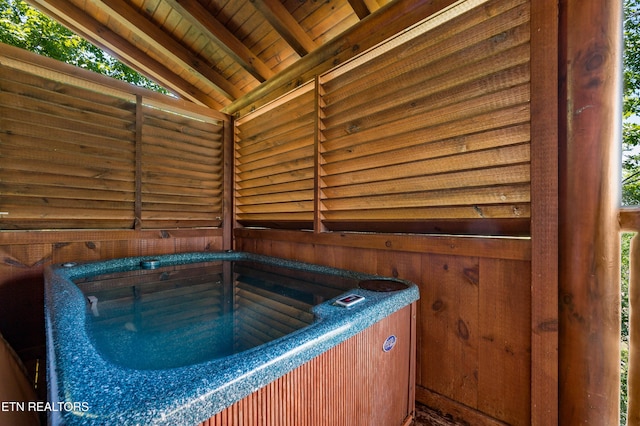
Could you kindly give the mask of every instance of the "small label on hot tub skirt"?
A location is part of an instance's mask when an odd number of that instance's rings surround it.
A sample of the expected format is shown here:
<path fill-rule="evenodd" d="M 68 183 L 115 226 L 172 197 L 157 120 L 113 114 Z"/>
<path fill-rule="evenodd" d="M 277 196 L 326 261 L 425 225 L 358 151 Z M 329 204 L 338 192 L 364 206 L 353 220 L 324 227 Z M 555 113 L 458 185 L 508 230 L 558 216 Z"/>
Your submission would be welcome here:
<path fill-rule="evenodd" d="M 345 306 L 343 307 L 348 307 L 352 306 L 357 303 L 364 300 L 364 297 L 356 294 L 351 294 L 338 299 L 335 303 L 336 305 Z"/>
<path fill-rule="evenodd" d="M 395 335 L 391 335 L 384 341 L 383 346 L 383 350 L 384 352 L 388 352 L 393 349 L 396 343 L 397 339 Z"/>

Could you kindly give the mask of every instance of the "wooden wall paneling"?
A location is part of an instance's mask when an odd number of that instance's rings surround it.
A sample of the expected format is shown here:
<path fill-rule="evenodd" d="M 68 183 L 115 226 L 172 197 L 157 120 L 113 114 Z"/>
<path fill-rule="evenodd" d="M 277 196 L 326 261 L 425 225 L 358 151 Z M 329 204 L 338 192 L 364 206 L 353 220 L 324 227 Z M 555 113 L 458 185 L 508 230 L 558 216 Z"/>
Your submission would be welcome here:
<path fill-rule="evenodd" d="M 301 232 L 284 230 L 238 228 L 233 231 L 239 242 L 245 241 L 260 240 L 284 241 L 303 245 L 320 246 L 338 246 L 360 248 L 377 249 L 386 252 L 428 253 L 458 256 L 469 256 L 474 257 L 481 253 L 483 257 L 500 259 L 531 260 L 531 240 L 527 238 L 471 237 L 448 235 L 357 233 L 343 232 L 331 232 L 316 234 L 309 232 Z"/>
<path fill-rule="evenodd" d="M 424 266 L 421 284 L 420 315 L 421 321 L 418 330 L 421 336 L 419 375 L 418 385 L 470 407 L 477 408 L 479 367 L 478 362 L 478 348 L 481 330 L 478 322 L 480 305 L 479 300 L 479 282 L 478 259 L 473 257 L 453 257 L 434 255 L 429 255 Z"/>
<path fill-rule="evenodd" d="M 411 281 L 416 283 L 421 282 L 423 277 L 422 268 L 422 259 L 421 254 L 413 254 L 402 252 L 387 252 L 376 250 L 375 252 L 377 257 L 376 262 L 377 268 L 375 272 L 378 274 L 389 277 L 394 277 Z"/>
<path fill-rule="evenodd" d="M 351 248 L 336 246 L 328 250 L 328 248 L 320 249 L 319 252 L 325 252 L 321 255 L 318 255 L 317 260 L 322 263 L 340 268 L 350 270 L 369 273 L 374 273 L 377 269 L 377 261 L 378 257 L 375 250 L 364 248 Z"/>
<path fill-rule="evenodd" d="M 52 261 L 56 263 L 61 263 L 74 260 L 91 261 L 96 261 L 102 259 L 102 255 L 101 250 L 102 246 L 102 242 L 97 240 L 88 240 L 84 241 L 61 241 L 53 244 L 52 257 Z"/>
<path fill-rule="evenodd" d="M 530 389 L 531 381 L 531 334 L 530 327 L 531 309 L 530 262 L 480 258 L 479 267 L 480 290 L 479 296 L 478 383 L 478 402 L 477 407 L 480 411 L 510 424 L 529 424 L 531 411 Z"/>
<path fill-rule="evenodd" d="M 188 252 L 207 251 L 226 250 L 222 236 L 201 236 L 203 237 L 175 238 L 175 252 Z"/>
<path fill-rule="evenodd" d="M 504 418 L 515 418 L 518 424 L 528 424 L 523 420 L 529 413 L 530 390 L 528 386 L 531 338 L 530 323 L 530 258 L 530 239 L 472 238 L 448 236 L 330 233 L 317 233 L 293 231 L 237 229 L 235 233 L 240 249 L 271 255 L 290 255 L 293 259 L 409 279 L 417 283 L 421 292 L 417 313 L 417 334 L 416 399 L 473 424 L 484 425 L 504 425 Z M 513 393 L 524 384 L 526 389 L 518 395 L 504 395 L 503 385 Z M 505 366 L 491 364 L 493 353 Z M 483 341 L 483 337 L 490 339 L 489 332 L 496 336 L 494 343 Z M 480 378 L 486 394 L 480 399 Z M 512 356 L 505 349 L 505 341 L 516 355 Z M 489 405 L 486 411 L 480 409 L 480 404 Z"/>

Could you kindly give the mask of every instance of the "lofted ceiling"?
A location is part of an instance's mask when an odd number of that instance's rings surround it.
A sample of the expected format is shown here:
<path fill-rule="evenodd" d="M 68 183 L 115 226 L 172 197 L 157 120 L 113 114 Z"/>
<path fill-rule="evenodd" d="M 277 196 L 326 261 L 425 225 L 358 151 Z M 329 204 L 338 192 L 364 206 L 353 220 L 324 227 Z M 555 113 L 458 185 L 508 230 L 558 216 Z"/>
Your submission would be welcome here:
<path fill-rule="evenodd" d="M 229 0 L 29 0 L 32 5 L 80 35 L 110 52 L 133 68 L 184 98 L 217 109 L 222 109 L 339 35 L 392 0 Z"/>
<path fill-rule="evenodd" d="M 452 0 L 28 0 L 32 5 L 78 34 L 109 52 L 125 63 L 184 99 L 222 111 L 234 113 L 260 98 L 279 95 L 332 66 L 344 61 L 425 17 L 451 4 Z"/>

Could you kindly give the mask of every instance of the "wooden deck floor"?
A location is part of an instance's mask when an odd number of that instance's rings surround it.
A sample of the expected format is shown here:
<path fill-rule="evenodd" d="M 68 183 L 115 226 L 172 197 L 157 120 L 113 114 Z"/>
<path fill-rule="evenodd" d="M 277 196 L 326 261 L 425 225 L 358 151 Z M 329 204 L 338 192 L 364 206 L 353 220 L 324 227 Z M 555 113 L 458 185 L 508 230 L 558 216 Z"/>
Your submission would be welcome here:
<path fill-rule="evenodd" d="M 411 426 L 469 426 L 467 422 L 462 423 L 453 421 L 453 420 L 442 415 L 436 411 L 431 409 L 428 407 L 418 403 L 416 403 L 416 416 Z"/>

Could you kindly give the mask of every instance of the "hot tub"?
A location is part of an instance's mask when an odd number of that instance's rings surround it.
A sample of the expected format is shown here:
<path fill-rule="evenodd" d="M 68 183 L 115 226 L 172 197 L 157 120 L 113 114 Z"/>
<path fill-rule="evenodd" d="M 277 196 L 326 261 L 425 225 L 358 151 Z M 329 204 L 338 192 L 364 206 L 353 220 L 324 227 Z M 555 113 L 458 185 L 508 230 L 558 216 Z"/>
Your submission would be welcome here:
<path fill-rule="evenodd" d="M 363 424 L 401 424 L 411 418 L 413 403 L 415 335 L 415 301 L 419 298 L 417 287 L 409 282 L 247 253 L 233 252 L 205 252 L 149 257 L 126 258 L 90 263 L 53 265 L 45 270 L 45 299 L 49 389 L 49 417 L 51 424 L 158 424 L 185 425 L 202 423 L 238 425 Z"/>

